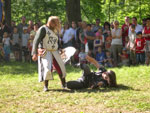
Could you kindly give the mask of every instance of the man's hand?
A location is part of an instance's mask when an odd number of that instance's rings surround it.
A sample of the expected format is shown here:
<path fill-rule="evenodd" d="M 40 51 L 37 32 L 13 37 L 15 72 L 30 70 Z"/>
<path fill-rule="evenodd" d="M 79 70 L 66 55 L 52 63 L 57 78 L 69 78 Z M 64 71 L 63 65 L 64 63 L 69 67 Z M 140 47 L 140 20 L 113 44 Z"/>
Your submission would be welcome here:
<path fill-rule="evenodd" d="M 37 54 L 33 54 L 32 59 L 33 61 L 37 61 L 38 57 Z"/>

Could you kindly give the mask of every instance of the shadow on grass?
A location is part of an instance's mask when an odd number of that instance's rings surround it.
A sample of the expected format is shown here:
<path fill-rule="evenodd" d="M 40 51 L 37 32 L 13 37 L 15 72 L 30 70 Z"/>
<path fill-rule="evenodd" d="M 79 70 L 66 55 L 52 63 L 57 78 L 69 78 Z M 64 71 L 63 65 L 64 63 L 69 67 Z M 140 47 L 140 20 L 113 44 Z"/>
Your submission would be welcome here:
<path fill-rule="evenodd" d="M 122 84 L 119 84 L 117 87 L 113 88 L 106 88 L 92 89 L 87 88 L 89 89 L 80 89 L 76 90 L 62 89 L 49 89 L 49 91 L 60 92 L 70 93 L 79 92 L 79 93 L 82 92 L 95 93 L 102 92 L 106 92 L 117 91 L 115 92 L 119 91 L 117 92 L 124 90 L 134 90 L 132 87 L 126 86 Z"/>

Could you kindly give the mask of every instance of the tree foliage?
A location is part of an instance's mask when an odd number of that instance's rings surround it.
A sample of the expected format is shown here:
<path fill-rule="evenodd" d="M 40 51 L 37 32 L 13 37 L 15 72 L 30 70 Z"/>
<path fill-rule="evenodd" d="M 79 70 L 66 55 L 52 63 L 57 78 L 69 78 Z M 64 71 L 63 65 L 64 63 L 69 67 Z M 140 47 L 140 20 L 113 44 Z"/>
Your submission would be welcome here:
<path fill-rule="evenodd" d="M 141 22 L 142 19 L 150 15 L 150 9 L 149 4 L 150 6 L 150 1 L 148 0 L 93 0 L 80 0 L 80 3 L 82 20 L 88 21 L 88 22 L 92 23 L 94 22 L 96 18 L 100 18 L 103 24 L 106 21 L 110 21 L 117 20 L 122 23 L 124 22 L 124 17 L 126 16 L 133 17 L 133 16 L 137 17 L 139 22 Z M 36 22 L 36 21 L 40 20 L 44 23 L 50 15 L 56 15 L 60 17 L 62 21 L 66 21 L 66 11 L 65 0 L 12 0 L 11 4 L 12 10 L 12 20 L 14 20 L 19 23 L 21 15 L 22 16 L 26 16 L 28 20 L 30 19 Z"/>

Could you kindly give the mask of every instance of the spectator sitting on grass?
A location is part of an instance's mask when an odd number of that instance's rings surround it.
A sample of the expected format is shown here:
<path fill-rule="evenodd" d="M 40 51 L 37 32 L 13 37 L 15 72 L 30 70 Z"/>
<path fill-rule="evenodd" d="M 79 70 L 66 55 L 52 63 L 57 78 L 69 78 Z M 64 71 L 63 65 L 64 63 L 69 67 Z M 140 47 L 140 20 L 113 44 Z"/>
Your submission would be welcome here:
<path fill-rule="evenodd" d="M 129 64 L 129 59 L 126 48 L 123 48 L 122 53 L 123 54 L 119 53 L 119 55 L 121 59 L 121 63 L 117 64 L 120 66 L 128 66 Z"/>
<path fill-rule="evenodd" d="M 100 65 L 104 65 L 104 62 L 106 58 L 105 55 L 105 53 L 103 52 L 101 47 L 98 47 L 98 51 L 96 55 L 96 62 L 97 60 Z"/>

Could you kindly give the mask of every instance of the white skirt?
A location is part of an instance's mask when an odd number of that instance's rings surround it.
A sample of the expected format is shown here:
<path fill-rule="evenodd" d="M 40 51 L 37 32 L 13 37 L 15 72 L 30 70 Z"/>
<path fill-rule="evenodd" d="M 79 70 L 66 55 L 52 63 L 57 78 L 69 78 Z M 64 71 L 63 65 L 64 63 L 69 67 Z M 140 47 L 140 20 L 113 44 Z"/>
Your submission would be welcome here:
<path fill-rule="evenodd" d="M 60 67 L 63 77 L 64 79 L 66 75 L 66 71 L 65 66 L 58 52 L 59 51 L 51 51 L 53 52 L 49 51 L 46 51 L 46 54 L 42 57 L 39 56 L 38 59 L 38 68 L 39 82 L 41 82 L 47 80 L 53 80 L 53 78 L 51 70 L 52 70 L 53 58 L 55 58 L 57 62 Z"/>

